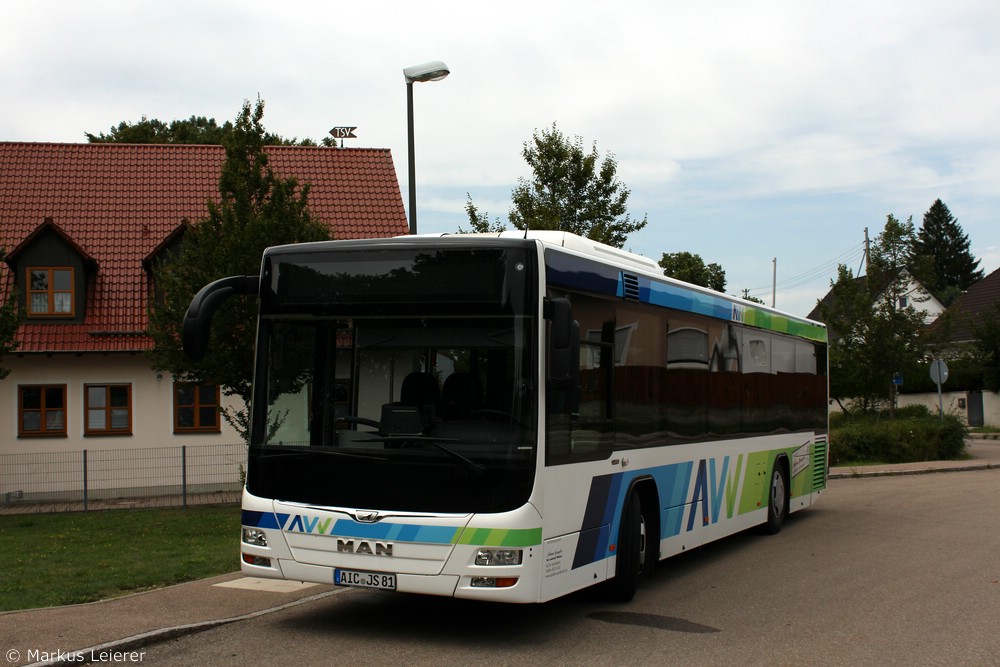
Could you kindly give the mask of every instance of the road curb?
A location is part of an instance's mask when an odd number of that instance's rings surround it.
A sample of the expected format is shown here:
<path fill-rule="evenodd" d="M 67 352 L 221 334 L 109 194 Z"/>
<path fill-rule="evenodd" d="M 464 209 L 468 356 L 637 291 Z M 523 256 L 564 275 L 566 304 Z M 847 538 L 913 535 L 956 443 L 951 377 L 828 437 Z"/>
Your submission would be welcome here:
<path fill-rule="evenodd" d="M 65 658 L 32 663 L 24 667 L 33 667 L 92 664 L 91 656 L 110 651 L 128 652 L 135 651 L 154 644 L 173 639 L 194 634 L 235 622 L 252 619 L 322 599 L 343 592 L 348 589 L 337 589 L 327 591 L 280 605 L 237 616 L 158 629 L 91 647 L 61 652 Z M 83 655 L 83 659 L 76 658 Z"/>
<path fill-rule="evenodd" d="M 984 463 L 942 467 L 917 468 L 898 470 L 867 470 L 859 469 L 843 470 L 835 472 L 831 471 L 827 478 L 831 479 L 848 479 L 892 476 L 913 475 L 919 475 L 937 473 L 960 472 L 995 469 L 1000 468 L 1000 464 Z"/>

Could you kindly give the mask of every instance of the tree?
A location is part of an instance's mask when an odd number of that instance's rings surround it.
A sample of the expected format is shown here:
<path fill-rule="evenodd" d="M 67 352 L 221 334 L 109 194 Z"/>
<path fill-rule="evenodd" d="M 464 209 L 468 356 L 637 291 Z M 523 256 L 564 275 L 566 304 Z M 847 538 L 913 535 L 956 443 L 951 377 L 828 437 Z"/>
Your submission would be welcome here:
<path fill-rule="evenodd" d="M 310 216 L 307 206 L 309 184 L 300 186 L 294 177 L 282 179 L 271 170 L 264 148 L 267 136 L 262 125 L 264 103 L 259 98 L 252 111 L 249 101 L 245 102 L 231 132 L 225 136 L 226 157 L 219 181 L 219 203 L 209 201 L 207 217 L 186 229 L 177 256 L 154 267 L 154 281 L 160 298 L 151 299 L 149 333 L 155 344 L 150 356 L 154 369 L 169 372 L 182 381 L 219 384 L 226 395 L 238 395 L 243 401 L 246 409 L 224 412 L 225 418 L 246 438 L 251 397 L 251 372 L 254 364 L 255 302 L 245 297 L 231 299 L 215 314 L 208 355 L 197 364 L 184 357 L 180 343 L 181 322 L 192 297 L 202 286 L 216 279 L 232 275 L 257 275 L 265 247 L 297 242 L 327 240 L 330 235 L 328 226 Z"/>
<path fill-rule="evenodd" d="M 12 285 L 8 298 L 0 306 L 0 361 L 3 356 L 16 350 L 19 345 L 15 338 L 16 331 L 20 322 L 20 311 L 16 293 Z M 0 365 L 0 380 L 6 378 L 11 370 Z M 6 257 L 6 250 L 0 246 L 0 262 Z"/>
<path fill-rule="evenodd" d="M 970 241 L 948 208 L 941 200 L 937 199 L 924 215 L 922 225 L 913 243 L 909 261 L 910 269 L 915 277 L 947 306 L 972 285 L 982 279 L 984 273 L 979 267 L 980 262 L 973 257 L 970 251 Z"/>
<path fill-rule="evenodd" d="M 647 223 L 646 215 L 641 221 L 633 221 L 627 211 L 627 202 L 630 192 L 617 178 L 617 162 L 610 153 L 601 161 L 595 143 L 589 152 L 584 150 L 582 137 L 567 139 L 553 123 L 550 130 L 535 131 L 532 141 L 523 143 L 522 155 L 533 171 L 533 179 L 520 178 L 512 193 L 512 207 L 507 218 L 516 229 L 568 231 L 621 249 L 630 234 L 645 227 Z M 474 230 L 503 228 L 498 218 L 492 225 L 485 214 L 480 214 L 469 197 L 466 209 Z"/>
<path fill-rule="evenodd" d="M 465 208 L 467 214 L 471 225 L 471 232 L 478 233 L 498 233 L 504 231 L 506 227 L 497 217 L 492 224 L 488 218 L 488 214 L 479 212 L 478 208 L 475 206 L 469 193 L 467 193 L 467 202 Z M 465 232 L 460 226 L 459 231 L 463 233 Z"/>
<path fill-rule="evenodd" d="M 912 373 L 923 352 L 923 312 L 917 310 L 910 299 L 905 307 L 899 308 L 900 297 L 908 294 L 907 260 L 914 235 L 912 220 L 903 223 L 889 215 L 884 229 L 872 245 L 868 265 L 868 275 L 857 279 L 848 267 L 840 264 L 836 281 L 832 281 L 830 297 L 819 304 L 820 318 L 828 324 L 831 336 L 829 353 L 830 373 L 830 395 L 843 406 L 846 400 L 854 401 L 855 405 L 865 411 L 873 409 L 887 401 L 892 408 L 895 395 L 894 376 Z"/>
<path fill-rule="evenodd" d="M 664 253 L 659 263 L 664 270 L 666 276 L 712 289 L 719 292 L 725 292 L 726 277 L 725 272 L 719 264 L 713 263 L 706 265 L 700 255 L 684 251 L 673 253 Z"/>
<path fill-rule="evenodd" d="M 148 119 L 144 115 L 140 121 L 133 123 L 123 121 L 111 128 L 108 134 L 101 133 L 97 135 L 90 133 L 85 133 L 89 143 L 175 144 L 190 144 L 223 145 L 227 137 L 235 128 L 230 120 L 219 126 L 213 117 L 193 116 L 186 120 L 173 120 L 168 124 L 157 119 Z M 292 145 L 317 146 L 312 140 L 285 139 L 276 134 L 264 133 L 263 138 L 264 145 Z M 333 145 L 333 139 L 327 136 L 322 143 L 327 146 Z"/>

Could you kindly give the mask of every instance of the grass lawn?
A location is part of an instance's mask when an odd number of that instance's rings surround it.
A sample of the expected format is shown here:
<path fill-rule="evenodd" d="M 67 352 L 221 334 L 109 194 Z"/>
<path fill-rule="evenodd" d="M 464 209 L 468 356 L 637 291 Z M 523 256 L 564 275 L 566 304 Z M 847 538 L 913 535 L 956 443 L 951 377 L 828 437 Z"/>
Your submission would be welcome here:
<path fill-rule="evenodd" d="M 205 507 L 0 516 L 0 541 L 6 554 L 3 574 L 0 578 L 0 611 L 88 602 L 235 571 L 239 569 L 239 542 L 240 510 L 238 505 Z"/>

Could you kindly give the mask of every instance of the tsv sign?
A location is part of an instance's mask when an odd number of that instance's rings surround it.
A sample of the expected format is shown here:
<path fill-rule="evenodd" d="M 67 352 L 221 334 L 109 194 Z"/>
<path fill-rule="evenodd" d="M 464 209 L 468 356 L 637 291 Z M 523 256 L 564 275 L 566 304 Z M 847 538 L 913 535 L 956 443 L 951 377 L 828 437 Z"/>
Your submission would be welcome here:
<path fill-rule="evenodd" d="M 358 128 L 355 126 L 338 126 L 331 129 L 329 132 L 335 139 L 353 138 L 357 138 L 353 131 Z"/>

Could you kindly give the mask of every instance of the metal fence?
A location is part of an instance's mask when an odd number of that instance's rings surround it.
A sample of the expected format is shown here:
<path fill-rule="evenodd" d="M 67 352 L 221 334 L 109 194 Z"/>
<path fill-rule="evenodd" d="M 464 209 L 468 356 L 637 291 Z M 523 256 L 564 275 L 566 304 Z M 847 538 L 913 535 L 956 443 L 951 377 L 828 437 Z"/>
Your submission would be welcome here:
<path fill-rule="evenodd" d="M 130 507 L 185 506 L 192 504 L 238 502 L 246 464 L 246 447 L 243 443 L 230 444 L 40 453 L 0 454 L 0 513 L 52 512 Z"/>

